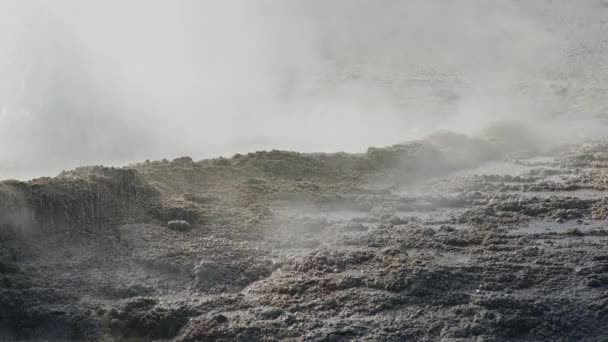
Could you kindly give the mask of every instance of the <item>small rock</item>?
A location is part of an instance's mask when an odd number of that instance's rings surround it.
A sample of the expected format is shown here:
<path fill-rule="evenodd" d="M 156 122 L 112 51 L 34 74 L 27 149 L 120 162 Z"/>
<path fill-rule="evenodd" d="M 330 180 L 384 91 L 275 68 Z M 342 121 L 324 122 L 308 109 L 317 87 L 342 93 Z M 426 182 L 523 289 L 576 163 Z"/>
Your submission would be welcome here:
<path fill-rule="evenodd" d="M 183 231 L 187 231 L 191 229 L 192 225 L 188 222 L 184 220 L 172 220 L 167 223 L 168 228 L 174 230 Z"/>
<path fill-rule="evenodd" d="M 442 232 L 452 232 L 456 231 L 456 228 L 453 227 L 448 225 L 443 225 L 438 229 Z"/>
<path fill-rule="evenodd" d="M 213 320 L 214 320 L 218 323 L 224 323 L 228 321 L 228 318 L 225 316 L 221 314 L 219 314 L 215 316 L 214 315 Z"/>
<path fill-rule="evenodd" d="M 436 232 L 435 231 L 435 230 L 431 228 L 427 228 L 422 231 L 422 235 L 429 237 L 434 236 Z"/>
<path fill-rule="evenodd" d="M 569 229 L 566 233 L 566 235 L 575 236 L 584 236 L 584 234 L 577 228 L 573 228 L 575 229 Z"/>
<path fill-rule="evenodd" d="M 594 288 L 601 287 L 603 284 L 604 283 L 600 280 L 595 278 L 592 278 L 588 280 L 587 286 Z"/>
<path fill-rule="evenodd" d="M 114 328 L 119 327 L 121 325 L 121 321 L 117 318 L 112 318 L 110 321 L 110 326 Z"/>
<path fill-rule="evenodd" d="M 287 315 L 283 320 L 286 325 L 291 325 L 295 323 L 296 321 L 296 319 L 294 315 Z"/>
<path fill-rule="evenodd" d="M 260 318 L 264 320 L 273 320 L 279 318 L 283 313 L 282 309 L 276 308 L 269 308 L 264 310 L 259 313 Z"/>

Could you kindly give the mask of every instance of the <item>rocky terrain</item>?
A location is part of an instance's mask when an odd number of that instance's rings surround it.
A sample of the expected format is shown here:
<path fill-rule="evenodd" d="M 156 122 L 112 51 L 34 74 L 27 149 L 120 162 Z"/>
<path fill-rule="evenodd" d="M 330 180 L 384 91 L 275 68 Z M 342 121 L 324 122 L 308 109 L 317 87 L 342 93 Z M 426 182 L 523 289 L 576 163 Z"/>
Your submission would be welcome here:
<path fill-rule="evenodd" d="M 197 162 L 187 157 L 172 160 L 150 161 L 121 168 L 83 167 L 49 178 L 0 182 L 0 340 L 201 341 L 307 340 L 316 341 L 605 341 L 608 334 L 608 198 L 608 144 L 595 142 L 552 150 L 535 148 L 530 140 L 509 138 L 517 127 L 503 128 L 477 139 L 444 132 L 423 140 L 382 148 L 371 148 L 360 154 L 305 154 L 281 151 L 258 152 Z"/>

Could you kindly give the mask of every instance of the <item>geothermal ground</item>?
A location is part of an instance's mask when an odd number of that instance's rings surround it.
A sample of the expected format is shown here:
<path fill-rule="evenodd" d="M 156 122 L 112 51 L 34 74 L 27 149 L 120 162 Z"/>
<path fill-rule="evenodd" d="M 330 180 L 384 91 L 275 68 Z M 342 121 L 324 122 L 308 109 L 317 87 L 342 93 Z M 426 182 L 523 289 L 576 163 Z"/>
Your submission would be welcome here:
<path fill-rule="evenodd" d="M 608 335 L 608 179 L 608 145 L 600 142 L 543 151 L 531 147 L 525 139 L 510 141 L 499 130 L 480 140 L 452 134 L 440 134 L 421 141 L 384 148 L 371 148 L 363 154 L 302 154 L 277 150 L 195 162 L 188 158 L 148 162 L 121 168 L 85 167 L 29 182 L 7 181 L 0 183 L 0 340 L 201 341 L 305 340 L 316 341 L 378 340 L 400 341 L 604 341 Z"/>

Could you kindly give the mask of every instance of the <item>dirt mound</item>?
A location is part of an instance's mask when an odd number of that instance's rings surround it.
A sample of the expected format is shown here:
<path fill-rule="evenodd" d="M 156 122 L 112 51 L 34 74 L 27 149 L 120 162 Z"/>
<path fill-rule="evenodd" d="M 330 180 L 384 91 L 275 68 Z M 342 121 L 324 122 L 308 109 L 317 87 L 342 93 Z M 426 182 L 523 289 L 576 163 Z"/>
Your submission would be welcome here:
<path fill-rule="evenodd" d="M 5 213 L 3 223 L 16 229 L 33 228 L 43 231 L 51 229 L 73 230 L 87 226 L 95 227 L 100 226 L 115 225 L 121 222 L 140 219 L 147 208 L 159 198 L 159 192 L 150 186 L 135 170 L 98 167 L 86 167 L 63 173 L 55 178 L 41 178 L 26 182 L 7 181 L 0 185 L 2 200 L 0 204 L 0 212 Z"/>

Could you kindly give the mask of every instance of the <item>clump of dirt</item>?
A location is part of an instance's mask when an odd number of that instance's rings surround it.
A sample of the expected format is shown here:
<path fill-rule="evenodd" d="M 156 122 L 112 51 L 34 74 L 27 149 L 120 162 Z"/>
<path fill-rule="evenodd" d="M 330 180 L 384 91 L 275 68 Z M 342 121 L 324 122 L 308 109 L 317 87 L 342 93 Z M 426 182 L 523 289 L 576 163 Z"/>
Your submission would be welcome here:
<path fill-rule="evenodd" d="M 158 303 L 158 300 L 144 297 L 138 297 L 129 300 L 110 311 L 105 318 L 113 334 L 120 339 L 150 340 L 163 339 L 174 337 L 182 326 L 188 321 L 189 317 L 195 316 L 199 313 L 195 308 L 185 305 L 181 305 L 174 307 L 166 307 Z"/>
<path fill-rule="evenodd" d="M 607 220 L 608 218 L 608 198 L 604 198 L 598 201 L 597 201 L 593 204 L 592 211 L 593 217 L 594 219 L 603 220 Z"/>

